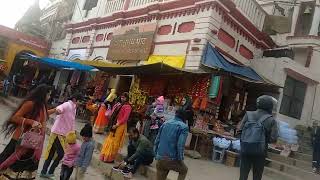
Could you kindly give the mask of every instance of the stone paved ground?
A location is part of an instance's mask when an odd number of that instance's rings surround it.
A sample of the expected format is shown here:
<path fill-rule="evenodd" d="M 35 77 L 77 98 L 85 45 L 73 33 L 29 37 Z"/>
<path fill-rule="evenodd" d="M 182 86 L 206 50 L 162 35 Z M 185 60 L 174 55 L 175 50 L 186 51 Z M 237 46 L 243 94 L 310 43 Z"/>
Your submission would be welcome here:
<path fill-rule="evenodd" d="M 224 165 L 215 163 L 207 160 L 197 160 L 186 158 L 185 161 L 189 169 L 187 180 L 210 180 L 214 179 L 221 180 L 237 180 L 239 176 L 239 169 L 237 168 L 228 167 Z M 90 167 L 86 175 L 87 179 L 102 180 L 106 178 L 102 175 L 104 173 Z M 12 111 L 9 107 L 0 104 L 0 125 L 4 122 Z M 7 140 L 6 142 L 0 134 L 0 153 L 6 144 Z M 105 137 L 102 135 L 95 135 L 94 139 L 98 142 L 103 142 Z M 172 171 L 169 175 L 169 179 L 177 179 L 177 174 Z M 77 132 L 82 128 L 84 124 L 77 122 Z M 60 170 L 56 169 L 56 179 L 58 179 Z M 267 177 L 264 177 L 263 180 L 273 180 Z M 139 176 L 134 179 L 146 179 Z M 122 152 L 125 153 L 125 147 Z M 42 167 L 42 161 L 40 167 Z M 154 168 L 154 163 L 153 166 Z"/>
<path fill-rule="evenodd" d="M 91 167 L 89 167 L 87 171 L 86 178 L 87 179 L 101 180 L 105 180 L 105 178 L 102 174 L 102 172 L 100 172 Z M 8 117 L 11 113 L 12 111 L 13 110 L 5 106 L 1 105 L 0 106 L 0 125 L 4 124 L 3 123 Z M 9 140 L 8 139 L 4 139 L 2 135 L 0 135 L 0 153 L 4 149 Z M 59 177 L 60 169 L 60 165 L 59 168 L 56 169 L 55 175 L 56 175 L 55 179 L 60 179 Z M 42 157 L 40 164 L 40 169 L 42 168 L 43 162 L 44 161 Z M 74 179 L 74 176 L 70 179 Z M 41 178 L 36 178 L 39 179 L 43 179 Z M 45 143 L 46 144 L 47 140 Z M 74 175 L 74 173 L 72 174 Z"/>

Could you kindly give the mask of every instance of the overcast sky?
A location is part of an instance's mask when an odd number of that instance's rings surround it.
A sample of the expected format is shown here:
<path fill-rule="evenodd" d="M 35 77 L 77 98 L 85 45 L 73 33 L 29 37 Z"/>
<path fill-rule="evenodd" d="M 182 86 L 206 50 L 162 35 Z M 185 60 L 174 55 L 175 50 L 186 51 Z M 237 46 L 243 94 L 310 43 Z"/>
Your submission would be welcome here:
<path fill-rule="evenodd" d="M 0 24 L 11 28 L 15 28 L 14 27 L 16 23 L 23 15 L 34 2 L 36 0 L 0 0 Z M 49 0 L 40 0 L 40 8 L 42 8 L 46 6 L 49 2 Z"/>

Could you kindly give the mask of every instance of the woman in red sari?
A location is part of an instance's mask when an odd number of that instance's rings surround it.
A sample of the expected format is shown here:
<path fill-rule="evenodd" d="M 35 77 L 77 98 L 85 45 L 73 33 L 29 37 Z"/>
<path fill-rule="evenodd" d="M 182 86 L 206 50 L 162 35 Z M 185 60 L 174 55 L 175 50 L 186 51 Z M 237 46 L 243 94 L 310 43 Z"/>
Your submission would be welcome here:
<path fill-rule="evenodd" d="M 127 130 L 127 124 L 132 108 L 130 104 L 129 103 L 129 94 L 127 93 L 123 93 L 121 97 L 121 102 L 118 103 L 114 105 L 110 119 L 109 126 L 108 124 L 109 133 L 105 140 L 101 151 L 100 158 L 103 162 L 111 163 L 114 162 L 115 158 L 119 151 L 122 147 L 123 146 Z"/>
<path fill-rule="evenodd" d="M 11 140 L 0 155 L 0 180 L 13 179 L 21 179 L 28 180 L 35 179 L 38 166 L 41 156 L 45 133 L 46 124 L 47 116 L 55 112 L 55 109 L 47 111 L 47 102 L 50 97 L 51 92 L 51 88 L 46 85 L 40 85 L 31 92 L 28 97 L 19 107 L 13 114 L 4 124 L 2 128 L 2 133 L 7 137 L 11 136 Z M 27 149 L 19 145 L 19 140 L 22 134 L 30 130 L 31 128 L 38 129 L 43 137 L 42 141 L 40 142 L 41 148 L 35 150 L 31 149 Z"/>

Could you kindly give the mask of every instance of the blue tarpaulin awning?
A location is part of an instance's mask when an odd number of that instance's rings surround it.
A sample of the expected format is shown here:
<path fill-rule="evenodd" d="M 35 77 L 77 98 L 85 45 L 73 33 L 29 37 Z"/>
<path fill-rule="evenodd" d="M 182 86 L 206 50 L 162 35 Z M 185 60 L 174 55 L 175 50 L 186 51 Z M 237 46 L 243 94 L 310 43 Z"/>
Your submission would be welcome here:
<path fill-rule="evenodd" d="M 208 67 L 221 70 L 232 73 L 236 75 L 244 77 L 254 81 L 260 82 L 264 82 L 264 79 L 259 76 L 252 68 L 246 66 L 242 66 L 237 64 L 234 64 L 225 59 L 211 44 L 208 44 L 205 51 L 204 55 L 202 58 L 202 64 Z"/>
<path fill-rule="evenodd" d="M 67 61 L 63 60 L 50 58 L 46 57 L 40 57 L 30 54 L 24 54 L 25 58 L 28 59 L 41 63 L 57 68 L 62 69 L 76 70 L 85 71 L 90 71 L 95 70 L 95 68 L 91 66 L 87 65 L 79 64 L 81 63 Z"/>

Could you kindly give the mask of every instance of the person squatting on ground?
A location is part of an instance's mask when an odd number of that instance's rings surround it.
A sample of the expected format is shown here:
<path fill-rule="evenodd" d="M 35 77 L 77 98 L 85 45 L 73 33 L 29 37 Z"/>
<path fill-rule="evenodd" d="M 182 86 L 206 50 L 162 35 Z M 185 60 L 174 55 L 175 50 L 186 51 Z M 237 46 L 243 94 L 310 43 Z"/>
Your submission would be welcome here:
<path fill-rule="evenodd" d="M 80 153 L 77 159 L 75 164 L 76 166 L 76 180 L 80 180 L 84 179 L 84 175 L 91 162 L 94 150 L 94 142 L 92 138 L 93 136 L 92 127 L 90 124 L 86 124 L 82 129 L 80 132 L 81 137 L 82 135 L 83 141 L 83 142 L 81 146 Z"/>
<path fill-rule="evenodd" d="M 61 171 L 60 176 L 60 180 L 69 180 L 71 176 L 74 169 L 76 159 L 78 156 L 80 152 L 80 145 L 76 143 L 77 139 L 76 134 L 75 132 L 69 132 L 66 137 L 66 142 L 67 144 L 64 157 L 62 161 Z"/>
<path fill-rule="evenodd" d="M 241 134 L 241 150 L 240 155 L 241 159 L 240 176 L 239 180 L 248 180 L 248 175 L 252 167 L 253 173 L 253 180 L 261 180 L 264 171 L 265 161 L 267 153 L 268 143 L 276 143 L 278 136 L 278 132 L 277 123 L 272 115 L 272 111 L 275 104 L 274 98 L 270 96 L 264 95 L 257 99 L 257 111 L 248 111 L 244 117 L 241 125 L 239 133 Z"/>
<path fill-rule="evenodd" d="M 169 172 L 171 170 L 175 171 L 179 173 L 178 180 L 185 180 L 188 170 L 187 166 L 184 163 L 184 150 L 185 144 L 188 134 L 188 126 L 185 122 L 184 111 L 181 109 L 177 111 L 174 119 L 167 121 L 162 125 L 160 129 L 154 145 L 154 151 L 156 155 L 156 160 L 158 160 L 156 167 L 157 167 L 157 180 L 166 180 Z"/>
<path fill-rule="evenodd" d="M 54 172 L 57 167 L 64 156 L 64 149 L 66 144 L 65 140 L 67 133 L 75 131 L 75 119 L 77 106 L 77 102 L 81 95 L 73 95 L 70 100 L 64 103 L 56 108 L 57 114 L 58 114 L 55 120 L 54 124 L 51 129 L 51 133 L 49 139 L 49 140 L 45 154 L 45 160 L 40 176 L 45 178 L 49 178 L 54 177 Z M 53 159 L 53 163 L 51 163 Z"/>
<path fill-rule="evenodd" d="M 146 137 L 139 133 L 139 130 L 135 128 L 131 128 L 128 134 L 129 136 L 128 155 L 120 165 L 113 168 L 115 170 L 123 169 L 122 170 L 123 174 L 128 178 L 132 178 L 133 176 L 141 165 L 147 165 L 145 166 L 152 164 L 154 158 L 153 145 Z"/>
<path fill-rule="evenodd" d="M 47 112 L 47 102 L 50 96 L 51 92 L 51 88 L 46 85 L 40 85 L 34 89 L 22 103 L 8 120 L 3 124 L 2 131 L 7 139 L 11 135 L 11 140 L 0 155 L 0 180 L 13 179 L 23 179 L 28 180 L 35 179 L 38 166 L 41 157 L 45 134 L 46 123 L 48 115 L 55 113 L 55 109 L 49 110 Z M 32 149 L 26 146 L 29 145 L 21 142 L 27 142 L 23 140 L 24 135 L 33 129 L 39 131 L 39 137 L 42 139 L 37 139 L 38 148 Z"/>

